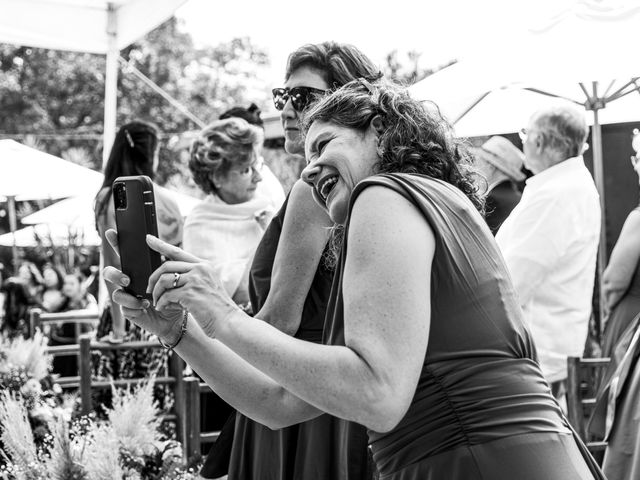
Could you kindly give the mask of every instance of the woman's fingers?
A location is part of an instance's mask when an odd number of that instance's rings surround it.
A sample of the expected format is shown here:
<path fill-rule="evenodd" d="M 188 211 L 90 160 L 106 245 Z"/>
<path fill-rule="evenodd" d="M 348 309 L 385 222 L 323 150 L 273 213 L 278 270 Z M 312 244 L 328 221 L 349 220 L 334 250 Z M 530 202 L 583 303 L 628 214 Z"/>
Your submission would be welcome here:
<path fill-rule="evenodd" d="M 147 234 L 146 240 L 149 247 L 165 256 L 167 259 L 192 263 L 196 263 L 202 261 L 199 258 L 186 252 L 178 247 L 169 244 L 152 235 Z"/>
<path fill-rule="evenodd" d="M 168 289 L 163 292 L 158 298 L 156 302 L 155 308 L 159 311 L 163 311 L 166 309 L 173 309 L 179 306 L 185 308 L 181 301 L 183 292 L 180 292 L 179 289 Z"/>
<path fill-rule="evenodd" d="M 150 275 L 148 282 L 147 289 L 147 293 L 151 293 L 154 289 L 156 283 L 161 276 L 165 274 L 169 274 L 173 276 L 175 272 L 176 273 L 182 274 L 187 272 L 193 267 L 193 263 L 188 263 L 177 261 L 166 261 L 157 269 Z"/>
<path fill-rule="evenodd" d="M 130 284 L 130 280 L 127 275 L 126 275 L 116 268 L 112 266 L 104 267 L 103 274 L 105 280 L 115 285 L 122 287 L 126 287 Z"/>
<path fill-rule="evenodd" d="M 178 272 L 166 272 L 157 277 L 151 292 L 154 304 L 159 309 L 159 301 L 166 291 L 181 287 L 186 283 L 183 277 L 187 272 L 180 273 Z"/>
<path fill-rule="evenodd" d="M 150 306 L 149 300 L 145 299 L 140 299 L 128 293 L 121 289 L 117 289 L 119 290 L 114 291 L 112 297 L 113 301 L 118 304 L 124 309 L 128 309 L 143 310 Z"/>
<path fill-rule="evenodd" d="M 112 249 L 114 250 L 116 254 L 120 257 L 118 243 L 118 236 L 116 230 L 112 229 L 108 229 L 105 233 L 105 236 Z"/>

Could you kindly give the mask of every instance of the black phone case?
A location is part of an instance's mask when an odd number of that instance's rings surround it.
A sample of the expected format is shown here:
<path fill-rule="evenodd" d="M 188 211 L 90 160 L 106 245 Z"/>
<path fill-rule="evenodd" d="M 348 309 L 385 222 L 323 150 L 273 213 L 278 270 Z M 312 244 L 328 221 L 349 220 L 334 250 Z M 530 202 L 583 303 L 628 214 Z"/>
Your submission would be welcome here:
<path fill-rule="evenodd" d="M 149 275 L 162 264 L 160 254 L 147 246 L 146 239 L 146 234 L 158 235 L 153 184 L 148 176 L 136 176 L 118 177 L 114 182 L 112 188 L 121 265 L 121 269 L 130 279 L 130 285 L 124 290 L 139 298 L 151 299 L 151 295 L 146 293 Z M 126 191 L 126 204 L 123 209 L 115 195 L 119 184 L 124 184 Z"/>

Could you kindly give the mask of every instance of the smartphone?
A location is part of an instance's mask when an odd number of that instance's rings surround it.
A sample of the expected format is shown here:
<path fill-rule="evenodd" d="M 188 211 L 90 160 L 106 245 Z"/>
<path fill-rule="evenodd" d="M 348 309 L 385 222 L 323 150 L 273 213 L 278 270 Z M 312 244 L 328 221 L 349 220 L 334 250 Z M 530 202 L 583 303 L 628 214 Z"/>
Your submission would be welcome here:
<path fill-rule="evenodd" d="M 112 194 L 115 210 L 115 216 L 121 265 L 121 270 L 130 278 L 130 285 L 124 290 L 139 298 L 146 298 L 151 300 L 151 294 L 146 293 L 149 276 L 160 266 L 162 262 L 160 254 L 149 247 L 146 242 L 146 234 L 158 235 L 153 184 L 148 176 L 134 176 L 118 177 L 112 184 Z"/>

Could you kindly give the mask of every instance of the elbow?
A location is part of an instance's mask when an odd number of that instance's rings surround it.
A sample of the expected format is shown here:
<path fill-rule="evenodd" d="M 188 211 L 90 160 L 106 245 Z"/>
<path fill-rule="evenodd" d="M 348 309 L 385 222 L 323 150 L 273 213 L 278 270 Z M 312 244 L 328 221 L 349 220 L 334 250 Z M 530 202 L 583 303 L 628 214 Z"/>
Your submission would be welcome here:
<path fill-rule="evenodd" d="M 399 395 L 397 390 L 390 386 L 378 388 L 376 392 L 371 392 L 363 397 L 366 404 L 362 406 L 361 412 L 364 417 L 357 421 L 371 430 L 380 433 L 386 433 L 394 429 L 404 417 L 408 409 L 410 402 L 403 401 L 403 395 Z"/>
<path fill-rule="evenodd" d="M 290 418 L 270 418 L 264 421 L 263 425 L 273 431 L 280 430 L 284 428 L 287 428 L 300 423 L 300 420 L 294 420 Z"/>

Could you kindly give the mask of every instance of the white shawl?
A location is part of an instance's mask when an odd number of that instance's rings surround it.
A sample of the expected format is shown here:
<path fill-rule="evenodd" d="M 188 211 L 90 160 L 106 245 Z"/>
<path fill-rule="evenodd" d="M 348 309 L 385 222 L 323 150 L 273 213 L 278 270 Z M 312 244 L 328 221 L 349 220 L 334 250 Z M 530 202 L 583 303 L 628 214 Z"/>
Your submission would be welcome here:
<path fill-rule="evenodd" d="M 255 213 L 270 207 L 270 202 L 263 197 L 259 196 L 247 202 L 236 204 L 227 204 L 215 195 L 208 195 L 202 202 L 195 206 L 185 220 L 184 229 L 183 246 L 184 250 L 213 263 L 225 289 L 230 296 L 234 295 L 239 286 L 246 268 L 251 260 L 262 236 L 263 232 L 255 218 Z"/>

